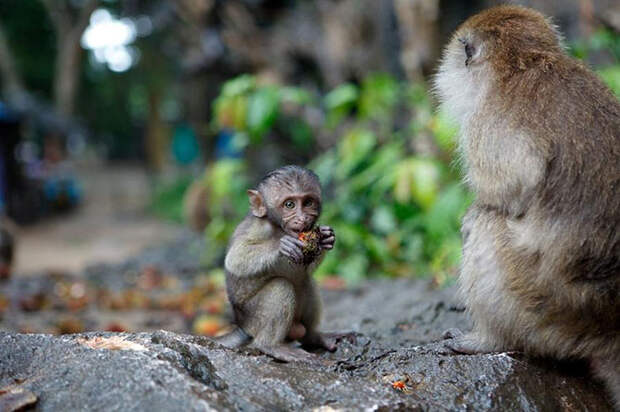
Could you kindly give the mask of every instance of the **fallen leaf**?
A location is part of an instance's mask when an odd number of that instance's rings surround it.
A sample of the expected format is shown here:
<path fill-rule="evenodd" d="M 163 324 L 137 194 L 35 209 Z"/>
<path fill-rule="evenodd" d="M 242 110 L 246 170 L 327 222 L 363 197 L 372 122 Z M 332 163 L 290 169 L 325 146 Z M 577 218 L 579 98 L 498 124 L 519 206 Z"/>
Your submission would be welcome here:
<path fill-rule="evenodd" d="M 207 315 L 200 315 L 194 320 L 192 328 L 194 334 L 209 336 L 215 336 L 224 326 L 222 321 L 218 317 Z"/>
<path fill-rule="evenodd" d="M 398 380 L 400 381 L 395 381 L 392 383 L 392 387 L 395 389 L 399 390 L 403 390 L 406 388 L 406 384 L 402 381 Z"/>
<path fill-rule="evenodd" d="M 107 324 L 104 328 L 105 331 L 112 332 L 127 332 L 128 330 L 125 326 L 120 323 L 116 322 L 112 322 Z"/>
<path fill-rule="evenodd" d="M 95 337 L 90 339 L 82 338 L 78 338 L 78 342 L 84 346 L 94 349 L 121 350 L 126 350 L 143 351 L 148 349 L 140 344 L 127 340 L 121 336 L 113 336 L 111 337 Z"/>

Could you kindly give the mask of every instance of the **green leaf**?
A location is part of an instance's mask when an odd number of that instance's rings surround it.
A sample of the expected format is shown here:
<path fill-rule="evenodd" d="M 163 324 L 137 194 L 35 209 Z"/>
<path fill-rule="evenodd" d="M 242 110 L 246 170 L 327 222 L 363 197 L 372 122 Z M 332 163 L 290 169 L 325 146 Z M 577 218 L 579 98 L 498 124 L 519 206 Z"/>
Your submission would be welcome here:
<path fill-rule="evenodd" d="M 338 87 L 327 94 L 324 99 L 325 105 L 327 109 L 327 123 L 329 127 L 333 127 L 349 113 L 356 103 L 359 93 L 358 88 L 352 84 L 347 83 Z"/>
<path fill-rule="evenodd" d="M 346 83 L 340 86 L 339 86 L 330 92 L 325 96 L 325 104 L 328 110 L 333 110 L 345 107 L 351 107 L 356 101 L 358 97 L 359 93 L 358 89 L 354 84 Z"/>
<path fill-rule="evenodd" d="M 223 84 L 221 95 L 228 97 L 240 96 L 249 92 L 256 86 L 256 80 L 254 76 L 245 74 L 247 75 L 242 75 L 227 81 Z"/>
<path fill-rule="evenodd" d="M 400 202 L 404 203 L 413 200 L 425 210 L 429 209 L 432 205 L 436 197 L 439 190 L 440 180 L 440 169 L 437 163 L 431 159 L 419 158 L 410 158 L 403 161 L 397 166 L 396 179 L 394 190 L 394 196 Z"/>
<path fill-rule="evenodd" d="M 371 74 L 363 80 L 361 90 L 359 106 L 359 113 L 362 118 L 369 118 L 386 120 L 391 114 L 399 99 L 401 87 L 395 79 L 387 74 Z"/>
<path fill-rule="evenodd" d="M 306 149 L 306 150 L 310 148 L 314 140 L 313 132 L 309 125 L 304 121 L 299 119 L 295 119 L 289 123 L 289 128 L 292 142 L 301 149 Z"/>
<path fill-rule="evenodd" d="M 265 132 L 269 130 L 277 118 L 279 105 L 279 92 L 274 88 L 268 88 L 261 88 L 250 96 L 248 105 L 247 116 L 247 127 L 254 143 L 259 142 Z"/>
<path fill-rule="evenodd" d="M 460 225 L 460 219 L 471 202 L 471 196 L 467 193 L 462 185 L 458 183 L 454 183 L 442 191 L 436 201 L 425 216 L 424 222 L 429 235 L 440 240 L 447 236 L 458 232 Z"/>
<path fill-rule="evenodd" d="M 307 166 L 312 170 L 319 176 L 319 178 L 323 185 L 329 185 L 331 182 L 336 169 L 338 164 L 338 159 L 336 151 L 332 150 L 326 152 L 320 156 L 315 159 Z"/>
<path fill-rule="evenodd" d="M 450 152 L 455 149 L 458 132 L 459 130 L 458 125 L 443 112 L 438 112 L 433 118 L 431 122 L 431 129 L 434 134 L 436 142 L 441 149 L 445 151 Z"/>
<path fill-rule="evenodd" d="M 337 173 L 341 178 L 349 175 L 360 163 L 368 158 L 377 142 L 376 136 L 370 131 L 366 129 L 358 128 L 352 130 L 344 136 L 339 146 L 339 156 L 341 161 L 338 167 Z"/>
<path fill-rule="evenodd" d="M 390 233 L 396 230 L 397 225 L 397 221 L 390 208 L 386 206 L 379 206 L 374 212 L 371 218 L 371 225 L 373 229 L 379 233 L 386 234 Z"/>
<path fill-rule="evenodd" d="M 615 65 L 599 70 L 598 69 L 598 74 L 602 77 L 603 81 L 609 86 L 617 97 L 620 98 L 620 65 Z"/>
<path fill-rule="evenodd" d="M 296 87 L 284 87 L 280 89 L 280 97 L 281 101 L 286 103 L 290 102 L 301 105 L 307 104 L 311 102 L 312 100 L 310 93 L 302 88 Z"/>

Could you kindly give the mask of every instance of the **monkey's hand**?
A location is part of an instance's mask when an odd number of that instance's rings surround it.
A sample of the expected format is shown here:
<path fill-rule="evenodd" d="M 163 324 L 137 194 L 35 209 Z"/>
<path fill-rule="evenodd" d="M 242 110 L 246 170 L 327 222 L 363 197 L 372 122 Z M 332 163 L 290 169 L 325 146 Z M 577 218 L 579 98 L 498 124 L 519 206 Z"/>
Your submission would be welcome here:
<path fill-rule="evenodd" d="M 284 235 L 280 240 L 279 253 L 289 259 L 293 262 L 298 264 L 303 261 L 303 242 L 296 238 L 289 235 Z"/>
<path fill-rule="evenodd" d="M 335 234 L 332 228 L 328 226 L 320 226 L 319 230 L 321 237 L 320 244 L 323 249 L 331 250 L 334 246 L 335 242 Z"/>

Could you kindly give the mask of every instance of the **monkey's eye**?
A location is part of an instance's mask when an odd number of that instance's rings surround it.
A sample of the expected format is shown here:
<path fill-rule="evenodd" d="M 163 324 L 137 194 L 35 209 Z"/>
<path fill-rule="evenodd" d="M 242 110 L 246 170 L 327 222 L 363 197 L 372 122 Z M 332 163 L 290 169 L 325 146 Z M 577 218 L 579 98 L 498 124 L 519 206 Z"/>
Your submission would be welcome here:
<path fill-rule="evenodd" d="M 288 200 L 284 202 L 284 206 L 288 209 L 293 209 L 295 207 L 295 203 L 291 200 Z"/>
<path fill-rule="evenodd" d="M 314 200 L 312 199 L 306 199 L 304 202 L 304 207 L 310 207 L 314 206 Z"/>
<path fill-rule="evenodd" d="M 463 38 L 458 38 L 459 42 L 464 46 L 464 50 L 466 55 L 466 59 L 465 63 L 467 67 L 469 64 L 475 52 L 475 49 L 467 40 Z"/>
<path fill-rule="evenodd" d="M 470 44 L 466 42 L 464 46 L 467 59 L 471 59 L 475 51 L 474 47 Z"/>

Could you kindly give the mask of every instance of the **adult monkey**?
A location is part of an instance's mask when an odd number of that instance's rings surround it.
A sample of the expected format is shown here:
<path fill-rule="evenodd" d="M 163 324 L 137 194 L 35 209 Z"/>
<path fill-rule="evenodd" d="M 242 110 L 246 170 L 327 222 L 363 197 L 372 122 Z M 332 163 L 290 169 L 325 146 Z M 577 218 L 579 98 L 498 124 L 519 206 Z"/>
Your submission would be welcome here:
<path fill-rule="evenodd" d="M 530 354 L 566 358 L 584 358 L 590 360 L 595 373 L 605 381 L 620 410 L 620 102 L 587 67 L 567 56 L 556 28 L 540 12 L 516 6 L 499 6 L 485 11 L 467 20 L 456 32 L 446 49 L 435 83 L 443 107 L 459 121 L 461 130 L 459 145 L 467 171 L 466 179 L 477 197 L 464 219 L 462 228 L 464 243 L 460 283 L 466 306 L 474 321 L 474 331 L 466 335 L 449 331 L 447 345 L 457 352 L 472 353 L 502 350 L 520 350 Z"/>
<path fill-rule="evenodd" d="M 321 190 L 318 177 L 311 171 L 298 166 L 285 166 L 271 172 L 264 177 L 255 190 L 248 190 L 251 211 L 239 225 L 233 234 L 225 260 L 227 293 L 233 309 L 237 328 L 230 333 L 215 340 L 228 347 L 238 347 L 249 343 L 263 352 L 282 361 L 296 361 L 317 362 L 316 356 L 301 349 L 288 345 L 287 341 L 299 340 L 303 344 L 322 347 L 330 351 L 336 350 L 336 341 L 343 334 L 324 334 L 317 330 L 320 319 L 321 303 L 312 275 L 326 251 L 334 248 L 335 234 L 329 226 L 321 226 L 318 230 L 318 243 L 319 253 L 311 256 L 304 255 L 305 244 L 297 238 L 300 233 L 310 231 L 314 226 L 321 212 Z"/>

